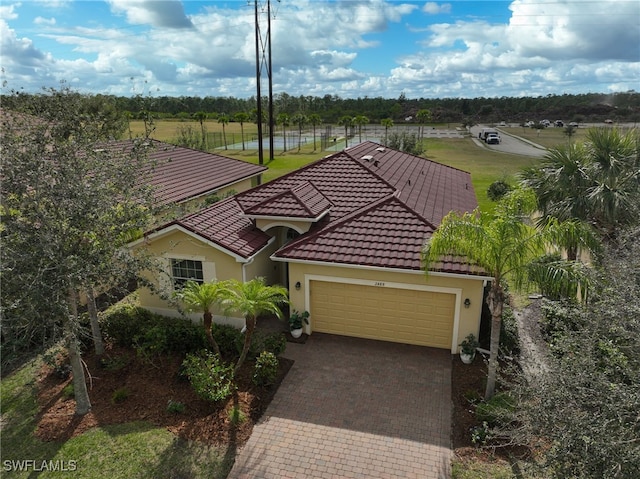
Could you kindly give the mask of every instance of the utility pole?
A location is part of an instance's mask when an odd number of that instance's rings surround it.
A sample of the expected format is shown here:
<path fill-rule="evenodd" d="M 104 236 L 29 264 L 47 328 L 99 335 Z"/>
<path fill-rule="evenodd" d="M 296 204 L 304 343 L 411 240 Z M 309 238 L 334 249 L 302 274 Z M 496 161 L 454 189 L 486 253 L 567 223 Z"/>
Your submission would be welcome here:
<path fill-rule="evenodd" d="M 265 67 L 267 72 L 269 89 L 268 94 L 268 118 L 269 140 L 269 162 L 274 159 L 274 147 L 273 128 L 274 124 L 273 109 L 272 73 L 271 50 L 271 0 L 266 0 L 267 4 L 267 26 L 266 37 L 264 44 L 260 27 L 259 9 L 258 4 L 259 0 L 254 0 L 255 16 L 255 34 L 256 56 L 256 80 L 257 94 L 258 136 L 259 164 L 263 165 L 264 161 L 262 122 L 261 74 L 263 62 L 267 61 Z M 267 51 L 265 53 L 265 42 Z"/>

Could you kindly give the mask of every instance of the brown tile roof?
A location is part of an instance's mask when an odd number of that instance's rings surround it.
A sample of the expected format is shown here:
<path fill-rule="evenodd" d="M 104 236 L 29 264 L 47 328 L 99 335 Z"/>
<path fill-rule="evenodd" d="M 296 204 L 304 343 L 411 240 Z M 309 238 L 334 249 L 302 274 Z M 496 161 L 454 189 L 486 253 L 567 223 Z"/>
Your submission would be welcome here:
<path fill-rule="evenodd" d="M 234 197 L 217 202 L 197 212 L 162 226 L 154 231 L 159 231 L 174 225 L 180 226 L 211 242 L 244 258 L 248 258 L 267 245 L 271 237 L 254 226 L 251 219 L 243 216 L 242 210 Z"/>
<path fill-rule="evenodd" d="M 177 146 L 153 140 L 148 151 L 148 158 L 154 166 L 149 182 L 156 187 L 158 200 L 162 204 L 179 203 L 194 198 L 211 193 L 245 179 L 255 177 L 268 169 L 265 167 L 219 155 Z M 132 140 L 109 143 L 108 148 L 121 148 L 126 149 L 132 147 Z"/>
<path fill-rule="evenodd" d="M 260 216 L 283 217 L 313 219 L 317 218 L 328 211 L 332 204 L 310 181 L 303 181 L 297 186 L 290 188 L 279 193 L 245 209 L 245 214 L 252 217 Z"/>
<path fill-rule="evenodd" d="M 391 196 L 378 201 L 322 228 L 294 240 L 275 253 L 275 257 L 293 260 L 303 260 L 405 269 L 420 270 L 421 264 L 420 252 L 425 240 L 429 238 L 434 230 L 433 226 L 395 197 Z"/>
<path fill-rule="evenodd" d="M 345 151 L 355 158 L 372 171 L 383 178 L 396 188 L 399 193 L 398 197 L 408 206 L 437 226 L 446 214 L 452 210 L 460 212 L 472 211 L 477 205 L 477 201 L 469 173 L 464 171 L 435 162 L 427 159 L 384 147 L 374 142 L 364 142 Z"/>
<path fill-rule="evenodd" d="M 421 269 L 420 253 L 425 240 L 429 238 L 444 215 L 451 210 L 472 211 L 477 205 L 469 173 L 408 154 L 384 148 L 377 144 L 368 142 L 324 158 L 291 173 L 173 222 L 245 258 L 252 256 L 268 243 L 270 236 L 255 227 L 250 215 L 262 215 L 317 219 L 319 213 L 330 207 L 329 212 L 313 225 L 309 231 L 278 250 L 273 256 L 282 260 L 324 262 L 417 271 Z M 435 271 L 463 274 L 482 274 L 481 270 L 468 264 L 461 258 L 449 257 L 434 266 Z M 373 158 L 362 159 L 367 154 Z"/>

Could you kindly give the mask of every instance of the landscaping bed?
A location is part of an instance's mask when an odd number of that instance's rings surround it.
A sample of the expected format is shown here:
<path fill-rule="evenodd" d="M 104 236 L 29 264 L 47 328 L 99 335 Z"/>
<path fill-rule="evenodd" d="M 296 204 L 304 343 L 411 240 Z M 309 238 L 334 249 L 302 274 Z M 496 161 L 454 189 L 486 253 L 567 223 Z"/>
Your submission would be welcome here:
<path fill-rule="evenodd" d="M 109 345 L 101 362 L 90 352 L 83 357 L 91 375 L 88 381 L 89 394 L 92 405 L 91 411 L 84 416 L 74 416 L 75 402 L 72 395 L 65 394 L 72 379 L 61 380 L 52 366 L 43 366 L 38 379 L 38 402 L 41 410 L 37 417 L 36 437 L 44 441 L 63 441 L 81 434 L 93 427 L 137 421 L 144 421 L 167 429 L 179 437 L 212 445 L 233 444 L 240 447 L 250 437 L 254 424 L 258 421 L 276 392 L 279 384 L 286 375 L 294 361 L 279 357 L 279 370 L 275 383 L 269 386 L 256 386 L 252 381 L 254 361 L 246 361 L 234 380 L 238 390 L 226 400 L 215 403 L 201 399 L 197 396 L 188 380 L 179 374 L 183 356 L 176 354 L 158 356 L 151 361 L 140 358 L 134 349 Z M 183 408 L 182 412 L 175 411 Z"/>

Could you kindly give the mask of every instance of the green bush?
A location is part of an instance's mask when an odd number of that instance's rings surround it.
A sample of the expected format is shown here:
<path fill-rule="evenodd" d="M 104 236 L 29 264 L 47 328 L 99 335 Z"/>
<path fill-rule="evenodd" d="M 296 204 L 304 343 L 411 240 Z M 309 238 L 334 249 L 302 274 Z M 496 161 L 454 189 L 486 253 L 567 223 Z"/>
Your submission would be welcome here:
<path fill-rule="evenodd" d="M 128 389 L 126 387 L 122 387 L 113 392 L 111 399 L 112 404 L 119 404 L 123 402 L 128 398 L 130 394 Z"/>
<path fill-rule="evenodd" d="M 500 340 L 500 349 L 502 353 L 511 356 L 519 354 L 520 350 L 518 327 L 514 312 L 511 307 L 505 305 L 502 316 Z"/>
<path fill-rule="evenodd" d="M 513 189 L 505 180 L 497 180 L 490 185 L 487 190 L 487 197 L 494 202 L 498 201 L 504 197 L 508 193 Z"/>
<path fill-rule="evenodd" d="M 516 401 L 509 393 L 503 392 L 499 392 L 493 396 L 490 400 L 480 403 L 476 408 L 476 418 L 481 423 L 485 423 L 485 422 L 491 426 L 504 425 L 510 421 L 511 414 L 515 409 L 516 405 Z"/>
<path fill-rule="evenodd" d="M 243 335 L 239 329 L 230 325 L 219 325 L 215 324 L 212 329 L 213 336 L 220 349 L 221 355 L 225 358 L 233 358 L 239 356 L 239 350 L 237 346 L 238 342 L 241 346 L 243 339 Z"/>
<path fill-rule="evenodd" d="M 133 346 L 135 339 L 141 335 L 154 321 L 158 316 L 141 307 L 129 304 L 118 304 L 108 309 L 102 314 L 100 319 L 102 331 L 106 338 L 121 346 Z"/>
<path fill-rule="evenodd" d="M 274 383 L 278 375 L 278 370 L 279 362 L 276 356 L 271 352 L 263 351 L 256 360 L 252 379 L 254 384 L 259 385 L 270 385 Z"/>
<path fill-rule="evenodd" d="M 233 382 L 234 378 L 233 374 L 234 370 L 233 366 L 223 363 L 217 355 L 209 351 L 204 350 L 197 354 L 187 354 L 186 358 L 183 363 L 185 372 L 193 388 L 197 395 L 206 400 L 215 402 L 224 400 L 230 396 L 234 390 L 235 386 Z"/>
<path fill-rule="evenodd" d="M 186 409 L 184 404 L 180 402 L 171 400 L 169 400 L 167 404 L 167 411 L 171 413 L 178 414 L 183 413 Z"/>

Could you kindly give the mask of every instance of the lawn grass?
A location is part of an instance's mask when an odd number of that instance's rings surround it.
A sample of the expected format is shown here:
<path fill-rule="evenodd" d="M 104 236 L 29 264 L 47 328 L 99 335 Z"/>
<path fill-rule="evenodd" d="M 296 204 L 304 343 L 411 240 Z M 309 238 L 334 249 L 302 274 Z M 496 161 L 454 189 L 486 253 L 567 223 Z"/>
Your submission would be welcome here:
<path fill-rule="evenodd" d="M 40 473 L 37 477 L 48 478 L 124 478 L 154 479 L 158 477 L 226 478 L 235 457 L 235 449 L 225 450 L 194 442 L 189 442 L 178 438 L 166 430 L 144 422 L 136 422 L 94 428 L 65 442 L 43 442 L 34 436 L 38 406 L 36 401 L 35 378 L 42 362 L 36 359 L 2 380 L 2 434 L 0 440 L 2 455 L 2 478 L 25 478 L 34 477 L 34 466 L 22 471 L 7 471 L 7 461 L 20 461 L 33 460 L 40 470 L 43 462 L 68 470 L 48 471 Z"/>

